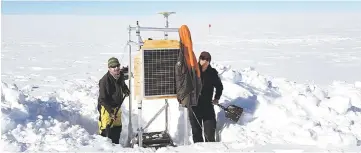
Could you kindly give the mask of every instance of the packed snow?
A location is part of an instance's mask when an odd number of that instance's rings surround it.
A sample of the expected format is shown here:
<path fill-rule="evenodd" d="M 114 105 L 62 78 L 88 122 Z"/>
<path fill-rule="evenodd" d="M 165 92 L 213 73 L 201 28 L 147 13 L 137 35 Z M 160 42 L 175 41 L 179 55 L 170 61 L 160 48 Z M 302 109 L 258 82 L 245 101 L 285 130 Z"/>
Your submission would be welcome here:
<path fill-rule="evenodd" d="M 219 73 L 225 89 L 219 103 L 225 106 L 233 104 L 244 108 L 245 112 L 237 124 L 226 118 L 223 110 L 215 106 L 217 118 L 217 142 L 193 144 L 189 126 L 188 133 L 184 133 L 183 110 L 175 99 L 170 99 L 169 132 L 178 147 L 161 148 L 157 150 L 150 148 L 128 148 L 123 146 L 128 135 L 129 99 L 125 100 L 122 110 L 123 131 L 121 137 L 122 145 L 113 145 L 110 140 L 96 134 L 97 128 L 98 113 L 96 108 L 98 95 L 98 80 L 106 71 L 106 60 L 113 55 L 120 58 L 125 65 L 128 59 L 124 46 L 127 38 L 126 28 L 129 24 L 134 25 L 135 19 L 128 17 L 52 16 L 36 16 L 4 15 L 2 23 L 2 51 L 1 62 L 2 66 L 1 105 L 1 136 L 2 152 L 66 151 L 89 152 L 105 151 L 110 152 L 233 152 L 249 151 L 264 152 L 341 151 L 361 152 L 361 86 L 360 73 L 356 71 L 360 68 L 361 17 L 356 15 L 346 17 L 333 16 L 331 20 L 316 15 L 306 19 L 300 16 L 275 15 L 271 20 L 268 15 L 250 15 L 249 22 L 238 23 L 244 30 L 235 32 L 235 27 L 227 29 L 218 21 L 209 32 L 207 25 L 215 19 L 205 18 L 201 21 L 182 17 L 182 15 L 171 17 L 171 26 L 176 27 L 182 24 L 189 24 L 197 55 L 203 50 L 209 50 L 213 56 L 211 64 Z M 141 122 L 144 126 L 162 106 L 165 102 L 159 101 L 144 101 Z M 142 26 L 165 26 L 162 16 L 138 17 Z M 164 112 L 150 126 L 147 131 L 164 131 Z M 133 132 L 137 130 L 138 116 L 136 100 L 133 100 L 132 121 Z M 299 26 L 306 21 L 328 27 L 321 31 L 315 31 L 321 29 Z M 277 27 L 283 23 L 282 19 L 290 19 L 295 22 L 287 21 L 289 28 Z M 301 72 L 297 72 L 300 64 L 304 66 Z M 318 77 L 314 81 L 308 82 L 309 78 Z M 272 74 L 265 70 L 271 67 Z M 235 23 L 229 20 L 223 24 Z M 184 145 L 184 138 L 190 140 Z M 311 70 L 318 74 L 307 73 Z M 334 30 L 339 33 L 330 34 Z M 145 34 L 146 38 L 153 34 Z M 162 32 L 156 36 L 162 37 Z M 328 67 L 321 68 L 326 63 Z M 29 20 L 33 24 L 26 24 Z M 203 23 L 202 27 L 197 24 Z M 270 24 L 259 24 L 263 22 Z"/>

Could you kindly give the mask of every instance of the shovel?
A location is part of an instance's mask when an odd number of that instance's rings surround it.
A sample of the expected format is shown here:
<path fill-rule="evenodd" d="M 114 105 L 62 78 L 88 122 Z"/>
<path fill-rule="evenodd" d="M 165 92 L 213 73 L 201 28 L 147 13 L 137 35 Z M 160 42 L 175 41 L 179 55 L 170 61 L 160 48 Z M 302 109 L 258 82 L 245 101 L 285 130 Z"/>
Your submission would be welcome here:
<path fill-rule="evenodd" d="M 241 116 L 243 112 L 243 108 L 239 107 L 235 105 L 230 105 L 227 107 L 225 107 L 219 104 L 216 105 L 218 106 L 224 110 L 225 112 L 225 116 L 229 119 L 235 122 L 239 122 L 238 121 Z"/>

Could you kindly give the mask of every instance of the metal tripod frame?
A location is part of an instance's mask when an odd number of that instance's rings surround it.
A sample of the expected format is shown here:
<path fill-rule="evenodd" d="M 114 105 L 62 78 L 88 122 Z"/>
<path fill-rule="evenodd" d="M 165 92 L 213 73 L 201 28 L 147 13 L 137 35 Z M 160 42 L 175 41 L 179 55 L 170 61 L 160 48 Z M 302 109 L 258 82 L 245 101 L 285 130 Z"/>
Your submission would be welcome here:
<path fill-rule="evenodd" d="M 132 59 L 131 55 L 132 51 L 131 44 L 134 44 L 138 46 L 136 51 L 140 51 L 143 44 L 143 43 L 142 39 L 140 35 L 140 31 L 157 31 L 164 32 L 164 39 L 168 39 L 168 32 L 177 32 L 180 30 L 177 28 L 169 28 L 168 23 L 168 17 L 171 13 L 172 14 L 176 12 L 163 12 L 159 14 L 163 14 L 166 19 L 166 24 L 165 28 L 149 27 L 142 27 L 140 26 L 138 20 L 135 27 L 129 26 L 128 29 L 128 40 L 127 45 L 129 48 L 129 86 L 131 93 L 130 91 L 129 100 L 129 118 L 128 133 L 128 137 L 127 144 L 129 145 L 131 140 L 133 139 L 132 118 L 131 120 L 132 108 L 132 95 L 133 97 L 132 91 L 133 87 L 131 82 L 133 77 L 134 77 L 132 71 Z M 137 128 L 138 134 L 138 143 L 139 147 L 142 147 L 143 145 L 142 135 L 145 129 L 149 127 L 149 126 L 159 115 L 164 109 L 165 111 L 165 132 L 168 132 L 168 120 L 169 106 L 168 99 L 165 99 L 165 104 L 146 125 L 143 129 L 141 124 L 142 114 L 142 100 L 145 98 L 142 96 L 140 97 L 135 97 L 138 102 L 138 130 Z M 137 41 L 132 41 L 131 38 L 131 31 L 136 31 Z"/>

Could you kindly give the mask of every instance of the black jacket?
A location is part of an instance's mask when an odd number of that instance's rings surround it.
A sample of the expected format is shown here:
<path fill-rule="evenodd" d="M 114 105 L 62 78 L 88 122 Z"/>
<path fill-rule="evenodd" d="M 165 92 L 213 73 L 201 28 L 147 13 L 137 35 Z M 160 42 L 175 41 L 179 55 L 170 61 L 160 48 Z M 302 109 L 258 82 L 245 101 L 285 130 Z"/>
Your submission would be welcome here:
<path fill-rule="evenodd" d="M 204 72 L 202 71 L 201 72 L 202 88 L 198 103 L 198 107 L 205 109 L 210 108 L 210 107 L 213 108 L 212 100 L 215 99 L 220 99 L 223 89 L 223 85 L 218 75 L 218 71 L 209 65 L 207 69 Z M 200 70 L 202 70 L 201 65 L 199 63 Z M 216 89 L 214 95 L 214 88 Z"/>
<path fill-rule="evenodd" d="M 121 76 L 117 80 L 111 75 L 109 71 L 99 80 L 99 91 L 98 104 L 98 108 L 99 108 L 101 104 L 109 113 L 114 113 L 113 109 L 119 106 L 123 103 L 123 97 L 128 96 L 129 94 L 129 90 L 127 86 L 124 81 L 122 74 L 121 72 Z"/>

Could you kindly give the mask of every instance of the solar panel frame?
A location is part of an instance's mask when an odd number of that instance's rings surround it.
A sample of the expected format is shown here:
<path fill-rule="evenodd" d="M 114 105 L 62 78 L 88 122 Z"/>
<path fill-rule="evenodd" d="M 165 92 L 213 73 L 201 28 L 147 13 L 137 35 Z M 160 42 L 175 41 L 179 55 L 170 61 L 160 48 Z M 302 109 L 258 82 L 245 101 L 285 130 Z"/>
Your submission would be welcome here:
<path fill-rule="evenodd" d="M 175 66 L 177 61 L 178 55 L 181 49 L 179 48 L 148 48 L 146 49 L 142 49 L 142 60 L 141 58 L 142 64 L 142 86 L 142 96 L 146 98 L 169 97 L 175 97 L 176 95 L 175 69 Z M 167 68 L 172 71 L 169 77 L 165 76 L 170 74 L 159 74 L 160 72 L 157 71 L 162 71 Z M 168 80 L 168 81 L 171 80 L 171 83 L 168 84 L 168 89 L 161 89 L 162 87 L 165 88 L 164 82 Z M 150 52 L 155 52 L 155 58 L 153 57 L 148 58 L 146 54 L 153 54 Z M 156 80 L 157 81 L 161 83 L 159 84 L 150 82 L 150 79 Z M 150 93 L 149 89 L 158 90 L 151 93 Z M 165 63 L 166 62 L 173 62 L 173 64 L 167 63 L 166 64 L 168 65 L 161 65 Z M 169 87 L 174 89 L 171 90 L 174 92 L 169 92 Z M 156 76 L 158 75 L 158 78 L 152 78 L 152 76 Z M 151 73 L 157 73 L 155 74 L 146 74 L 150 72 Z M 171 61 L 166 61 L 170 58 Z M 157 87 L 152 87 L 152 85 L 154 85 Z M 162 67 L 164 66 L 168 67 L 166 68 Z M 155 79 L 160 79 L 161 80 L 157 80 Z M 169 55 L 172 54 L 174 55 Z M 166 58 L 163 57 L 165 56 Z M 149 65 L 152 64 L 154 65 Z"/>

